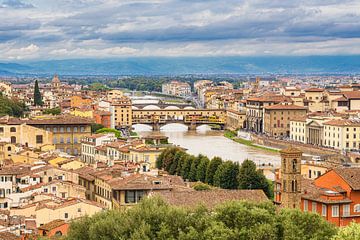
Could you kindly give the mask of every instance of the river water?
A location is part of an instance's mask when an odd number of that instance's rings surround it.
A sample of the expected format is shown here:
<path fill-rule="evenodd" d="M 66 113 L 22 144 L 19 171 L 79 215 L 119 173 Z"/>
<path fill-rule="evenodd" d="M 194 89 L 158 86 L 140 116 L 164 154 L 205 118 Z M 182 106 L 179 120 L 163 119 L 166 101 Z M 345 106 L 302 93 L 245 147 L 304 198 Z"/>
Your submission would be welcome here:
<path fill-rule="evenodd" d="M 188 153 L 196 155 L 200 153 L 209 157 L 219 156 L 224 160 L 228 160 L 235 161 L 240 163 L 246 159 L 252 160 L 257 164 L 271 164 L 276 166 L 280 166 L 280 157 L 278 153 L 270 152 L 240 144 L 224 137 L 222 131 L 213 131 L 207 126 L 202 126 L 198 127 L 197 131 L 188 131 L 186 126 L 179 124 L 170 124 L 161 128 L 161 133 L 169 138 L 169 142 L 182 147 L 186 148 Z M 135 131 L 142 136 L 144 136 L 152 134 L 152 129 L 148 126 L 139 124 L 134 126 Z"/>

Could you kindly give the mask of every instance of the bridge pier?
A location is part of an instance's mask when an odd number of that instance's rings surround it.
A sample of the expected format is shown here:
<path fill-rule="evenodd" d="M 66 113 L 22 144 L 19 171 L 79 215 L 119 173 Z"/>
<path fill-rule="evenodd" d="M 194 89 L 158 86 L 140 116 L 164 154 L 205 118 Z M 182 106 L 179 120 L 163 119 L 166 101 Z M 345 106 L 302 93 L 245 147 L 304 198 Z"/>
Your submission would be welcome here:
<path fill-rule="evenodd" d="M 188 130 L 191 131 L 196 131 L 197 125 L 196 123 L 192 123 L 188 126 Z"/>
<path fill-rule="evenodd" d="M 153 123 L 152 126 L 152 130 L 155 131 L 160 131 L 160 124 L 158 123 Z"/>

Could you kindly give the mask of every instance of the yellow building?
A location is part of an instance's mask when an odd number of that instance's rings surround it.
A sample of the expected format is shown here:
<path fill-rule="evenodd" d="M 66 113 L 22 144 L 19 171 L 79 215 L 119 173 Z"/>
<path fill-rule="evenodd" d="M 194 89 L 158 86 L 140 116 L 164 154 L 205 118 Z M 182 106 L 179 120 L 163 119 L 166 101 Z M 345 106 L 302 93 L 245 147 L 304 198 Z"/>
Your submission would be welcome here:
<path fill-rule="evenodd" d="M 245 125 L 246 119 L 246 112 L 240 112 L 231 110 L 227 110 L 226 113 L 226 128 L 231 130 L 235 130 L 245 128 L 244 123 Z"/>
<path fill-rule="evenodd" d="M 0 119 L 0 139 L 3 141 L 9 142 L 13 144 L 20 144 L 27 147 L 36 148 L 41 148 L 41 146 L 46 145 L 52 144 L 52 140 L 53 136 L 52 133 L 43 129 L 28 125 L 25 120 L 9 117 L 4 117 Z"/>
<path fill-rule="evenodd" d="M 23 163 L 32 164 L 39 161 L 39 152 L 34 152 L 34 151 L 29 149 L 25 149 L 15 153 L 11 154 L 11 160 L 15 163 Z"/>
<path fill-rule="evenodd" d="M 311 161 L 307 161 L 301 164 L 301 174 L 304 178 L 311 179 L 313 180 L 322 175 L 328 171 L 331 170 L 329 167 L 324 164 L 320 162 Z"/>
<path fill-rule="evenodd" d="M 93 118 L 93 110 L 92 108 L 88 106 L 88 107 L 75 108 L 70 111 L 70 114 L 75 116 L 87 118 Z"/>
<path fill-rule="evenodd" d="M 92 201 L 77 198 L 75 199 L 68 200 L 61 202 L 57 202 L 53 201 L 53 202 L 40 203 L 37 207 L 35 211 L 35 215 L 37 227 L 57 219 L 61 219 L 67 221 L 74 220 L 72 219 L 77 219 L 84 216 L 91 216 L 103 210 L 103 207 L 96 203 Z"/>
<path fill-rule="evenodd" d="M 336 149 L 348 151 L 351 150 L 360 150 L 360 120 L 344 119 L 335 119 L 328 121 L 324 122 L 324 146 L 329 147 Z"/>
<path fill-rule="evenodd" d="M 73 170 L 81 168 L 85 166 L 85 163 L 81 161 L 75 159 L 71 159 L 67 158 L 57 157 L 57 158 L 50 160 L 49 163 L 50 164 L 53 166 L 68 170 Z"/>
<path fill-rule="evenodd" d="M 132 106 L 130 98 L 126 97 L 122 97 L 122 98 L 113 99 L 113 100 L 110 107 L 111 117 L 111 128 L 122 127 L 131 127 L 132 123 Z"/>
<path fill-rule="evenodd" d="M 279 104 L 275 105 L 269 106 L 264 107 L 264 132 L 272 136 L 279 136 L 290 137 L 290 118 L 294 118 L 306 115 L 307 109 L 303 107 L 291 104 Z"/>
<path fill-rule="evenodd" d="M 5 159 L 11 159 L 11 155 L 15 152 L 15 145 L 10 143 L 4 142 L 0 142 L 0 164 L 2 165 Z"/>
<path fill-rule="evenodd" d="M 158 157 L 164 149 L 165 148 L 152 147 L 144 145 L 140 145 L 132 147 L 129 148 L 130 152 L 129 151 L 130 157 L 130 161 L 141 164 L 142 168 L 142 170 L 146 172 L 150 169 L 152 169 L 156 168 L 156 161 Z"/>
<path fill-rule="evenodd" d="M 310 88 L 305 90 L 305 93 L 304 106 L 308 107 L 308 110 L 311 112 L 320 112 L 325 111 L 325 109 L 331 108 L 328 100 L 323 97 L 325 96 L 324 93 L 325 93 L 324 89 L 320 88 Z"/>
<path fill-rule="evenodd" d="M 81 151 L 81 141 L 80 141 L 83 137 L 91 135 L 91 124 L 93 121 L 92 119 L 77 117 L 69 115 L 62 115 L 58 116 L 44 119 L 32 119 L 27 121 L 27 124 L 40 129 L 46 130 L 46 132 L 52 133 L 52 143 L 55 145 L 56 149 L 69 154 L 75 155 L 79 155 Z"/>
<path fill-rule="evenodd" d="M 107 91 L 107 100 L 110 102 L 112 102 L 114 99 L 121 98 L 124 96 L 122 91 L 117 89 L 115 89 Z"/>
<path fill-rule="evenodd" d="M 70 99 L 70 104 L 71 108 L 78 108 L 84 106 L 90 106 L 92 103 L 92 99 L 83 97 L 84 96 L 71 96 Z"/>

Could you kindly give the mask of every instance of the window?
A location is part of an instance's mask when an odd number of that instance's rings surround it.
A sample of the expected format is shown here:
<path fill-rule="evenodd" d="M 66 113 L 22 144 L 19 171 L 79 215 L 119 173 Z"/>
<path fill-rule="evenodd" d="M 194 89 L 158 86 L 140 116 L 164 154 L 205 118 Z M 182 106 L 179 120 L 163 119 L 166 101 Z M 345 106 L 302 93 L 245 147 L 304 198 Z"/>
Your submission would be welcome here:
<path fill-rule="evenodd" d="M 304 207 L 303 205 L 304 211 L 308 211 L 308 200 L 304 200 Z"/>
<path fill-rule="evenodd" d="M 67 142 L 68 144 L 71 143 L 71 140 L 69 136 L 67 139 Z"/>
<path fill-rule="evenodd" d="M 69 127 L 67 127 L 67 132 L 71 132 L 71 128 Z"/>
<path fill-rule="evenodd" d="M 60 143 L 64 143 L 64 138 L 62 136 L 60 139 Z"/>
<path fill-rule="evenodd" d="M 323 204 L 322 205 L 322 216 L 325 216 L 326 218 L 327 214 L 327 205 Z"/>
<path fill-rule="evenodd" d="M 77 144 L 78 142 L 78 138 L 76 137 L 74 137 L 74 144 Z"/>
<path fill-rule="evenodd" d="M 60 127 L 60 132 L 63 133 L 64 131 L 64 127 Z"/>
<path fill-rule="evenodd" d="M 78 208 L 77 212 L 78 210 L 79 214 L 81 212 L 81 208 Z"/>
<path fill-rule="evenodd" d="M 48 189 L 46 188 L 44 188 L 44 192 L 47 193 L 48 191 Z"/>
<path fill-rule="evenodd" d="M 354 204 L 354 212 L 358 212 L 356 213 L 360 212 L 360 204 L 356 204 L 355 206 Z"/>
<path fill-rule="evenodd" d="M 11 127 L 10 130 L 10 132 L 16 132 L 16 128 L 15 127 Z"/>
<path fill-rule="evenodd" d="M 315 212 L 316 214 L 317 210 L 317 203 L 316 202 L 312 202 L 312 212 Z"/>
<path fill-rule="evenodd" d="M 80 127 L 80 132 L 84 132 L 85 130 L 85 128 L 84 127 Z"/>
<path fill-rule="evenodd" d="M 36 143 L 38 144 L 42 144 L 43 142 L 43 135 L 36 135 Z"/>
<path fill-rule="evenodd" d="M 56 192 L 56 187 L 52 187 L 52 192 Z"/>
<path fill-rule="evenodd" d="M 77 126 L 76 128 L 75 126 L 73 129 L 73 132 L 77 132 L 78 130 Z"/>
<path fill-rule="evenodd" d="M 15 144 L 16 142 L 16 137 L 15 136 L 11 136 L 11 138 L 10 139 L 12 144 Z"/>
<path fill-rule="evenodd" d="M 68 218 L 68 213 L 64 213 L 64 218 L 68 219 L 66 218 Z"/>
<path fill-rule="evenodd" d="M 0 127 L 0 133 L 4 133 L 4 128 L 2 127 Z"/>
<path fill-rule="evenodd" d="M 345 204 L 344 206 L 343 204 L 343 216 L 346 217 L 350 216 L 350 205 L 349 204 Z"/>
<path fill-rule="evenodd" d="M 53 144 L 57 144 L 57 138 L 55 137 L 53 137 Z"/>
<path fill-rule="evenodd" d="M 332 208 L 332 217 L 339 217 L 339 206 L 337 205 L 333 205 Z"/>
<path fill-rule="evenodd" d="M 58 132 L 57 131 L 57 127 L 54 127 L 53 130 L 54 133 Z"/>
<path fill-rule="evenodd" d="M 145 195 L 144 191 L 126 191 L 125 194 L 125 202 L 128 203 L 136 203 L 140 201 L 143 197 Z"/>

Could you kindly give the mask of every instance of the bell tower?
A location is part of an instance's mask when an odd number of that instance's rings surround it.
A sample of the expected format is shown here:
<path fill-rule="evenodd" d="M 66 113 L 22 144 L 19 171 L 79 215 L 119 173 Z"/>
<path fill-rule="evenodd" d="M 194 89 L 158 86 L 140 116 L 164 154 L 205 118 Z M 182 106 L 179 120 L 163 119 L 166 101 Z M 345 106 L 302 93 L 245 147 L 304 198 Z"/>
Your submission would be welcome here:
<path fill-rule="evenodd" d="M 287 208 L 300 208 L 301 198 L 301 165 L 302 153 L 299 149 L 292 147 L 288 148 L 280 151 L 281 159 L 281 206 Z"/>

